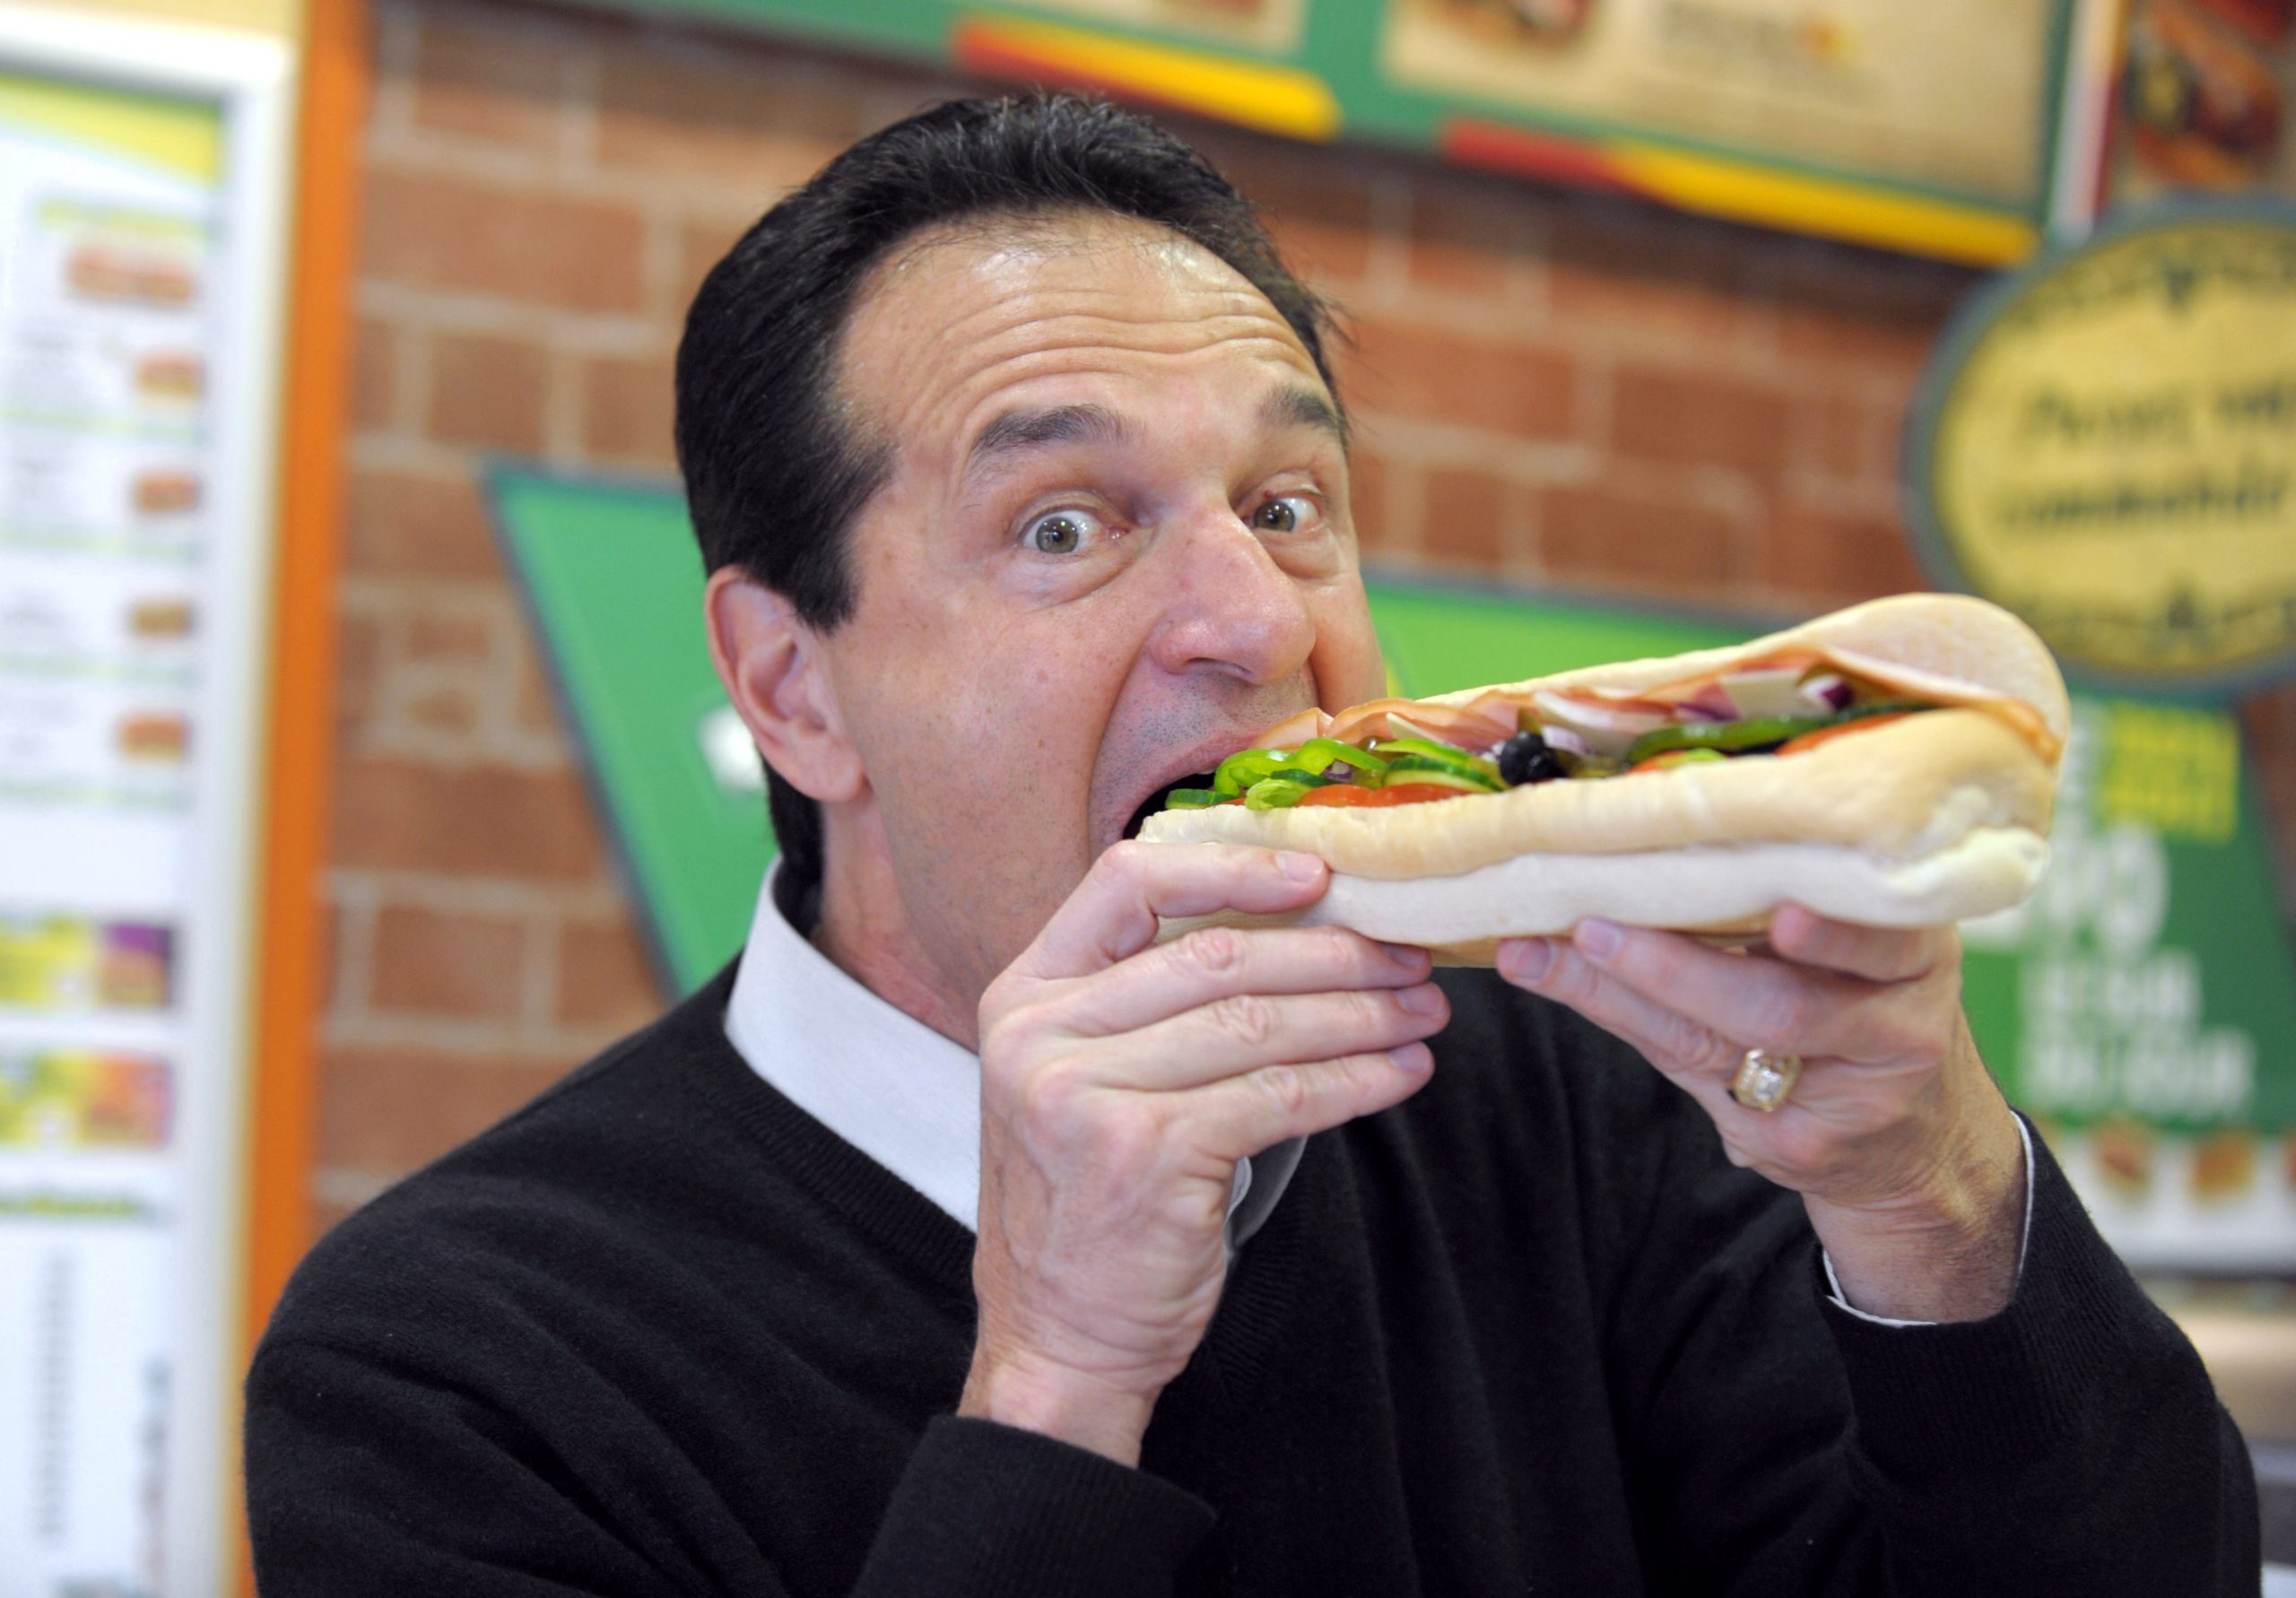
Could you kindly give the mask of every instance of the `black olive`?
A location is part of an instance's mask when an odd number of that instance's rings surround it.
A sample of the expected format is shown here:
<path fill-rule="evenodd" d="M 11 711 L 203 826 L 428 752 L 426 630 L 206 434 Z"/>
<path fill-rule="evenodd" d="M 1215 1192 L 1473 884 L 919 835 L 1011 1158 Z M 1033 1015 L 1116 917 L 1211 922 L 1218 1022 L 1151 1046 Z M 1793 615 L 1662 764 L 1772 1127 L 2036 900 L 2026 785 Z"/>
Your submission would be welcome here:
<path fill-rule="evenodd" d="M 1509 739 L 1498 751 L 1497 762 L 1501 779 L 1512 786 L 1558 779 L 1567 775 L 1560 760 L 1537 732 L 1523 732 Z"/>

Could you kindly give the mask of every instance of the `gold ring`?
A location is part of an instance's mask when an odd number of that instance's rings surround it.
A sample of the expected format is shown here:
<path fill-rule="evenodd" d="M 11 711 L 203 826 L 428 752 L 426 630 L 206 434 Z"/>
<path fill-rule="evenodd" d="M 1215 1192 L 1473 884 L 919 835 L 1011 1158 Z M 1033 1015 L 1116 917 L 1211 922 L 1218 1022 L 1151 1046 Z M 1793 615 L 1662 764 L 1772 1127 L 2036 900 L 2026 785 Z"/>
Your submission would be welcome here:
<path fill-rule="evenodd" d="M 1774 1113 L 1788 1100 L 1800 1074 L 1803 1062 L 1797 1055 L 1776 1054 L 1758 1048 L 1745 1049 L 1728 1088 L 1732 1097 L 1744 1107 L 1764 1113 Z"/>

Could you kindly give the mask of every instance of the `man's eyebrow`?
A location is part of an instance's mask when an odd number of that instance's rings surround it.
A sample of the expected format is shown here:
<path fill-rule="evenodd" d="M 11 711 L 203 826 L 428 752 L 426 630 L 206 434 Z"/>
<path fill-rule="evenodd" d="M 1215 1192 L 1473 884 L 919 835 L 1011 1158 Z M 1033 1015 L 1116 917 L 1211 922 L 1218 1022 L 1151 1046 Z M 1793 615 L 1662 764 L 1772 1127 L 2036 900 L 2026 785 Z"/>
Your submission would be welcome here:
<path fill-rule="evenodd" d="M 1000 460 L 1052 446 L 1079 443 L 1124 443 L 1132 430 L 1121 415 L 1106 406 L 1088 402 L 1048 407 L 1008 411 L 993 419 L 974 439 L 968 451 L 967 473 Z"/>
<path fill-rule="evenodd" d="M 1306 428 L 1326 431 L 1345 449 L 1350 440 L 1346 421 L 1327 397 L 1309 388 L 1286 386 L 1271 393 L 1261 406 L 1261 421 L 1271 429 Z"/>

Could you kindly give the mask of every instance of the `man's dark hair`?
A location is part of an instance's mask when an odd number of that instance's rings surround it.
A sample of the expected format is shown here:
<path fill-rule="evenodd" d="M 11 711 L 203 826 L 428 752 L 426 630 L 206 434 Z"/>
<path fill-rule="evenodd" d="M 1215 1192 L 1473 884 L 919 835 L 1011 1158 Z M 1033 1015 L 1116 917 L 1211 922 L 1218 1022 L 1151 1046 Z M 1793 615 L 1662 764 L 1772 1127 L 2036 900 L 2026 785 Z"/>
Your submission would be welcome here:
<path fill-rule="evenodd" d="M 694 527 L 707 569 L 733 566 L 782 595 L 806 623 L 827 631 L 847 619 L 855 604 L 847 536 L 853 519 L 891 473 L 893 442 L 859 427 L 836 391 L 837 353 L 857 295 L 873 270 L 900 241 L 926 229 L 970 221 L 1022 220 L 1075 209 L 1131 217 L 1166 228 L 1216 256 L 1253 284 L 1290 323 L 1335 395 L 1324 348 L 1329 308 L 1286 269 L 1252 205 L 1196 152 L 1144 118 L 1093 97 L 1039 94 L 944 103 L 883 129 L 850 147 L 754 224 L 705 278 L 689 314 L 675 367 L 676 444 Z M 794 892 L 808 892 L 822 871 L 819 806 L 769 769 L 770 812 Z"/>

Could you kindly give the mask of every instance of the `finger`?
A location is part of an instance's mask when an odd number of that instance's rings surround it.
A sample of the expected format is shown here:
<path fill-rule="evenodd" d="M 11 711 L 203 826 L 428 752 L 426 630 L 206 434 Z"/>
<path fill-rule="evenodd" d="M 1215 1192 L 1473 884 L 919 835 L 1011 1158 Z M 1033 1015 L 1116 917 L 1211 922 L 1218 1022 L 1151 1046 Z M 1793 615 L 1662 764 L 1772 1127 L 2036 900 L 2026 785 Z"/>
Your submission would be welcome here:
<path fill-rule="evenodd" d="M 1448 1018 L 1448 1000 L 1431 982 L 1403 989 L 1278 995 L 1239 993 L 1091 1047 L 1085 1068 L 1100 1081 L 1147 1090 L 1190 1089 L 1264 1067 L 1379 1052 L 1426 1038 L 1442 1029 Z"/>
<path fill-rule="evenodd" d="M 1572 946 L 1581 957 L 1623 986 L 1736 1045 L 1804 1055 L 1875 1060 L 1920 1053 L 1938 1041 L 1930 985 L 1873 983 L 1757 954 L 1738 955 L 1717 951 L 1677 934 L 1587 920 L 1573 931 Z"/>
<path fill-rule="evenodd" d="M 1565 939 L 1531 939 L 1502 944 L 1498 956 L 1500 975 L 1516 985 L 1567 1005 L 1629 1043 L 1662 1071 L 1690 1087 L 1694 1082 L 1726 1084 L 1744 1047 L 1664 1003 L 1660 1003 L 1606 974 Z"/>
<path fill-rule="evenodd" d="M 1814 1114 L 1822 1118 L 1823 1093 L 1810 1090 L 1814 1084 L 1828 1082 L 1832 1061 L 1805 1060 L 1802 1088 L 1779 1114 L 1761 1112 L 1737 1103 L 1729 1090 L 1744 1055 L 1741 1047 L 1605 976 L 1563 940 L 1525 940 L 1555 945 L 1554 959 L 1535 978 L 1518 979 L 1508 968 L 1522 968 L 1526 950 L 1500 950 L 1500 974 L 1544 995 L 1562 1002 L 1628 1043 L 1704 1109 L 1724 1133 L 1733 1160 L 1743 1164 L 1741 1139 L 1752 1134 L 1770 1143 L 1791 1134 L 1789 1125 Z"/>
<path fill-rule="evenodd" d="M 1425 982 L 1432 964 L 1425 950 L 1381 943 L 1338 927 L 1255 929 L 1205 927 L 1144 951 L 1074 985 L 1052 1002 L 1052 1022 L 1075 1037 L 1098 1037 L 1130 1031 L 1235 994 L 1304 994 L 1402 987 Z"/>
<path fill-rule="evenodd" d="M 1905 981 L 1922 977 L 1948 959 L 1956 943 L 1951 928 L 1887 928 L 1862 925 L 1825 917 L 1798 904 L 1782 906 L 1773 916 L 1767 942 L 1775 951 L 1796 962 L 1878 982 Z"/>
<path fill-rule="evenodd" d="M 1083 881 L 1054 914 L 1013 968 L 1022 975 L 1049 979 L 1078 977 L 1104 968 L 1148 947 L 1156 936 L 1158 917 L 1204 915 L 1228 908 L 1248 913 L 1273 913 L 1302 908 L 1322 896 L 1328 872 L 1322 860 L 1309 855 L 1227 844 L 1158 845 L 1127 839 L 1101 854 Z"/>
<path fill-rule="evenodd" d="M 1317 1062 L 1273 1064 L 1196 1090 L 1198 1135 L 1212 1151 L 1229 1160 L 1247 1157 L 1291 1137 L 1306 1136 L 1394 1106 L 1425 1085 L 1432 1072 L 1431 1055 L 1423 1043 L 1411 1043 L 1388 1053 L 1362 1054 Z"/>

